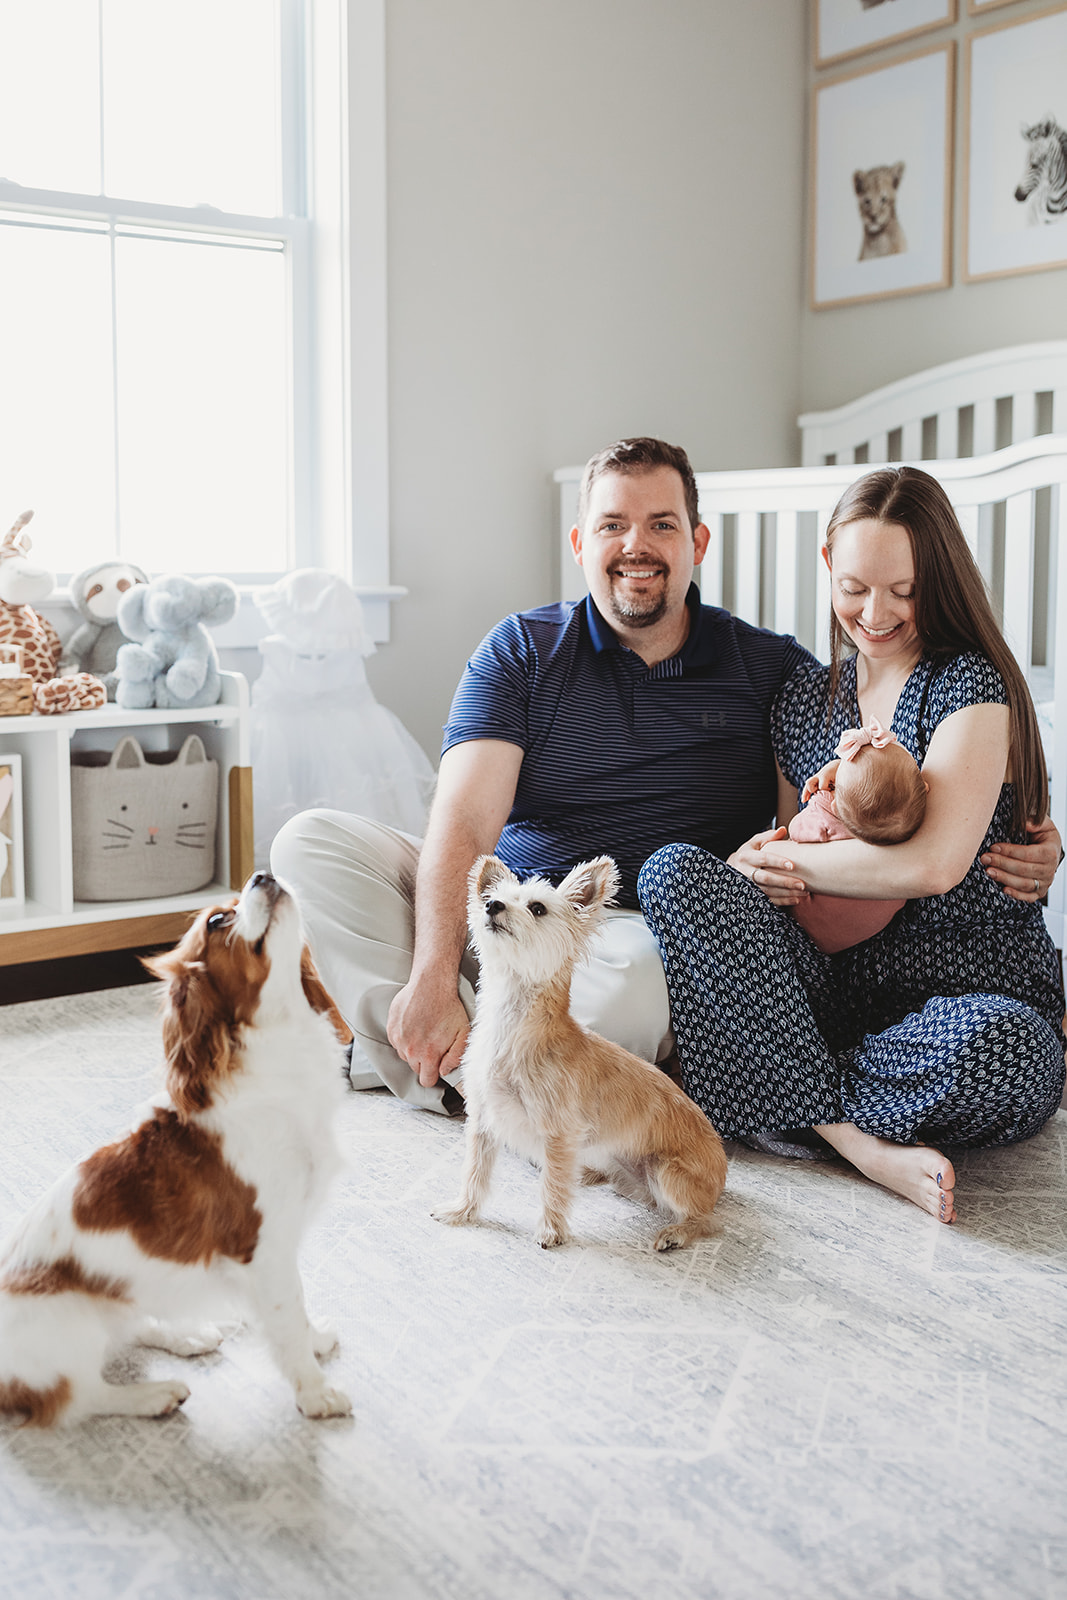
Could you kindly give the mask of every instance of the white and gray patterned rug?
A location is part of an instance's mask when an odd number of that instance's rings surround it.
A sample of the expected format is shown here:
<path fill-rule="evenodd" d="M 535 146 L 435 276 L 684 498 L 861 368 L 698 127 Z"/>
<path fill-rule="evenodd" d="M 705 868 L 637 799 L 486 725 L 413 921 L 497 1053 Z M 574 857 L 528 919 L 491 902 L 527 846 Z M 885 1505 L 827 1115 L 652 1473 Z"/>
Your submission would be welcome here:
<path fill-rule="evenodd" d="M 362 1600 L 856 1600 L 1056 1600 L 1067 1595 L 1067 1112 L 1026 1146 L 958 1161 L 960 1224 L 949 1230 L 833 1163 L 795 1163 L 735 1150 L 715 1237 L 666 1258 L 651 1254 L 652 1215 L 604 1190 L 582 1192 L 573 1219 L 579 1243 L 545 1254 L 532 1241 L 537 1177 L 518 1159 L 503 1161 L 484 1226 L 453 1231 L 431 1221 L 430 1208 L 456 1191 L 464 1126 L 404 1108 L 383 1092 L 346 1097 L 341 1135 L 351 1162 L 304 1253 L 309 1306 L 336 1319 L 344 1342 L 333 1369 L 355 1400 L 353 1421 L 306 1422 L 252 1334 L 237 1334 L 216 1355 L 191 1361 L 147 1351 L 136 1359 L 155 1376 L 182 1371 L 193 1391 L 181 1414 L 161 1422 L 107 1418 L 54 1434 L 0 1425 L 0 1590 L 24 1600 L 262 1600 L 354 1596 Z M 0 1010 L 0 1228 L 5 1229 L 64 1166 L 119 1130 L 155 1085 L 159 1038 L 153 990 L 142 986 Z"/>

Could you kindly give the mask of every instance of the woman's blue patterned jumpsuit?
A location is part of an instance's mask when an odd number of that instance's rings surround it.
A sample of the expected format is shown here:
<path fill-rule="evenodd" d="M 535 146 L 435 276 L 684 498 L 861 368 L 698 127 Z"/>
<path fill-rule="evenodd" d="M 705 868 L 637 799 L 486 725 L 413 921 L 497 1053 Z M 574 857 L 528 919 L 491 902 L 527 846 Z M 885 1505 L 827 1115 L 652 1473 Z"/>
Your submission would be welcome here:
<path fill-rule="evenodd" d="M 876 937 L 830 957 L 820 952 L 789 912 L 773 905 L 749 879 L 704 850 L 677 843 L 654 854 L 641 870 L 640 900 L 663 953 L 684 1086 L 723 1135 L 735 1138 L 846 1121 L 892 1142 L 984 1147 L 1010 1143 L 1033 1135 L 1057 1109 L 1064 1083 L 1063 992 L 1059 961 L 1038 906 L 1012 900 L 988 877 L 977 858 L 960 884 L 945 894 L 910 901 Z M 853 660 L 843 666 L 838 701 L 827 723 L 828 668 L 803 669 L 784 687 L 774 712 L 773 741 L 783 772 L 797 788 L 830 759 L 843 729 L 860 724 Z M 936 725 L 961 707 L 1006 700 L 1001 676 L 982 656 L 967 654 L 945 660 L 920 659 L 900 696 L 891 727 L 921 765 Z M 979 854 L 1011 835 L 1012 790 L 1005 784 Z"/>

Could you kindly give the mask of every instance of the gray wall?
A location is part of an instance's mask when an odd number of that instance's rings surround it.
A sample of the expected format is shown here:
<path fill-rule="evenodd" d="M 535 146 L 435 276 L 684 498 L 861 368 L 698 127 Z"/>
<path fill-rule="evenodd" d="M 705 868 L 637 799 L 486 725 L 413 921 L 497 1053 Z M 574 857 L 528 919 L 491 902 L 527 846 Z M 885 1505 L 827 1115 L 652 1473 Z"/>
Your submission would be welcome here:
<path fill-rule="evenodd" d="M 800 410 L 833 406 L 927 365 L 1022 340 L 1067 336 L 1067 271 L 1054 270 L 816 313 L 806 308 L 807 113 L 813 86 L 849 67 L 813 71 L 805 5 L 794 0 L 387 0 L 387 45 L 392 575 L 411 595 L 393 608 L 393 638 L 368 665 L 373 685 L 434 758 L 452 689 L 476 640 L 504 613 L 555 598 L 554 471 L 624 433 L 653 432 L 685 444 L 698 467 L 788 464 L 799 459 L 795 417 Z M 1048 9 L 1043 0 L 1020 3 L 860 58 L 862 66 L 890 61 L 920 45 L 959 41 L 954 271 L 960 275 L 964 40 L 975 28 Z"/>
<path fill-rule="evenodd" d="M 941 362 L 1013 344 L 1067 336 L 1067 270 L 1057 269 L 968 284 L 962 281 L 965 124 L 965 68 L 967 35 L 995 24 L 1021 21 L 1048 10 L 1047 0 L 1030 0 L 970 18 L 964 0 L 960 0 L 958 23 L 817 72 L 808 67 L 809 96 L 815 85 L 863 67 L 888 64 L 911 51 L 957 40 L 957 83 L 953 254 L 954 280 L 951 288 L 836 309 L 803 312 L 801 347 L 801 410 L 832 408 L 879 386 Z M 1024 145 L 1019 141 L 1019 168 L 1022 172 Z"/>
<path fill-rule="evenodd" d="M 799 0 L 389 0 L 387 46 L 392 577 L 411 591 L 393 610 L 393 638 L 368 665 L 374 687 L 435 759 L 452 689 L 474 644 L 501 615 L 555 598 L 553 468 L 579 462 L 613 437 L 649 431 L 684 444 L 699 468 L 786 463 L 796 459 L 795 417 L 800 405 L 806 31 Z"/>

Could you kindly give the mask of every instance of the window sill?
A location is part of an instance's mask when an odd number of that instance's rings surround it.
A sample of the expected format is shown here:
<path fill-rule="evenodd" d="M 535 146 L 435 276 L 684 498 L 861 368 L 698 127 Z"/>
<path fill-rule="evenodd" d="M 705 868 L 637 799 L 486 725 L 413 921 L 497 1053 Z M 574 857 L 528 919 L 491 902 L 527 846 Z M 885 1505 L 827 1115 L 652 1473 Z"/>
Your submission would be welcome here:
<path fill-rule="evenodd" d="M 270 629 L 254 603 L 254 595 L 263 585 L 239 585 L 240 603 L 236 615 L 228 622 L 209 630 L 219 651 L 254 649 Z M 408 589 L 395 585 L 354 585 L 362 604 L 368 635 L 377 644 L 388 642 L 390 635 L 390 604 L 408 595 Z M 64 641 L 71 635 L 81 619 L 73 606 L 68 589 L 58 588 L 34 608 L 50 621 Z"/>

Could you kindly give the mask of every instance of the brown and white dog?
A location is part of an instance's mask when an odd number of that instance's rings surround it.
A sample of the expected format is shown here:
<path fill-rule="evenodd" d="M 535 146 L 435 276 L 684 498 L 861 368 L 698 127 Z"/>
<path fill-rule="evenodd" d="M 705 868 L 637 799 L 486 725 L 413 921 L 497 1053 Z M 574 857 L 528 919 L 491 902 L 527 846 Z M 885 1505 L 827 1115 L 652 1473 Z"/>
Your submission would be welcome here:
<path fill-rule="evenodd" d="M 612 1182 L 619 1192 L 661 1209 L 671 1219 L 657 1234 L 653 1248 L 667 1252 L 710 1232 L 710 1214 L 724 1186 L 728 1164 L 720 1138 L 702 1112 L 664 1072 L 580 1025 L 569 1013 L 571 976 L 618 885 L 616 863 L 606 856 L 576 866 L 557 888 L 540 877 L 520 882 L 496 856 L 476 860 L 470 876 L 469 923 L 480 966 L 477 1013 L 463 1061 L 463 1082 L 467 1111 L 467 1155 L 461 1197 L 450 1207 L 433 1213 L 439 1221 L 455 1225 L 474 1221 L 485 1199 L 496 1154 L 502 1144 L 542 1164 L 542 1214 L 536 1237 L 544 1249 L 567 1242 L 567 1216 L 576 1182 Z"/>
<path fill-rule="evenodd" d="M 100 1414 L 160 1416 L 174 1411 L 190 1394 L 180 1380 L 110 1384 L 101 1375 L 107 1360 L 123 1345 L 146 1344 L 187 1356 L 215 1349 L 223 1336 L 200 1318 L 236 1301 L 258 1321 L 304 1415 L 318 1417 L 349 1414 L 348 1396 L 327 1385 L 317 1360 L 336 1346 L 334 1333 L 307 1320 L 297 1262 L 300 1235 L 340 1162 L 331 1124 L 343 1084 L 340 1039 L 351 1037 L 310 962 L 295 899 L 268 873 L 256 872 L 233 903 L 204 909 L 175 949 L 145 963 L 165 982 L 163 1025 L 167 1090 L 127 1134 L 79 1162 L 38 1202 L 0 1251 L 0 1411 L 42 1425 Z"/>

